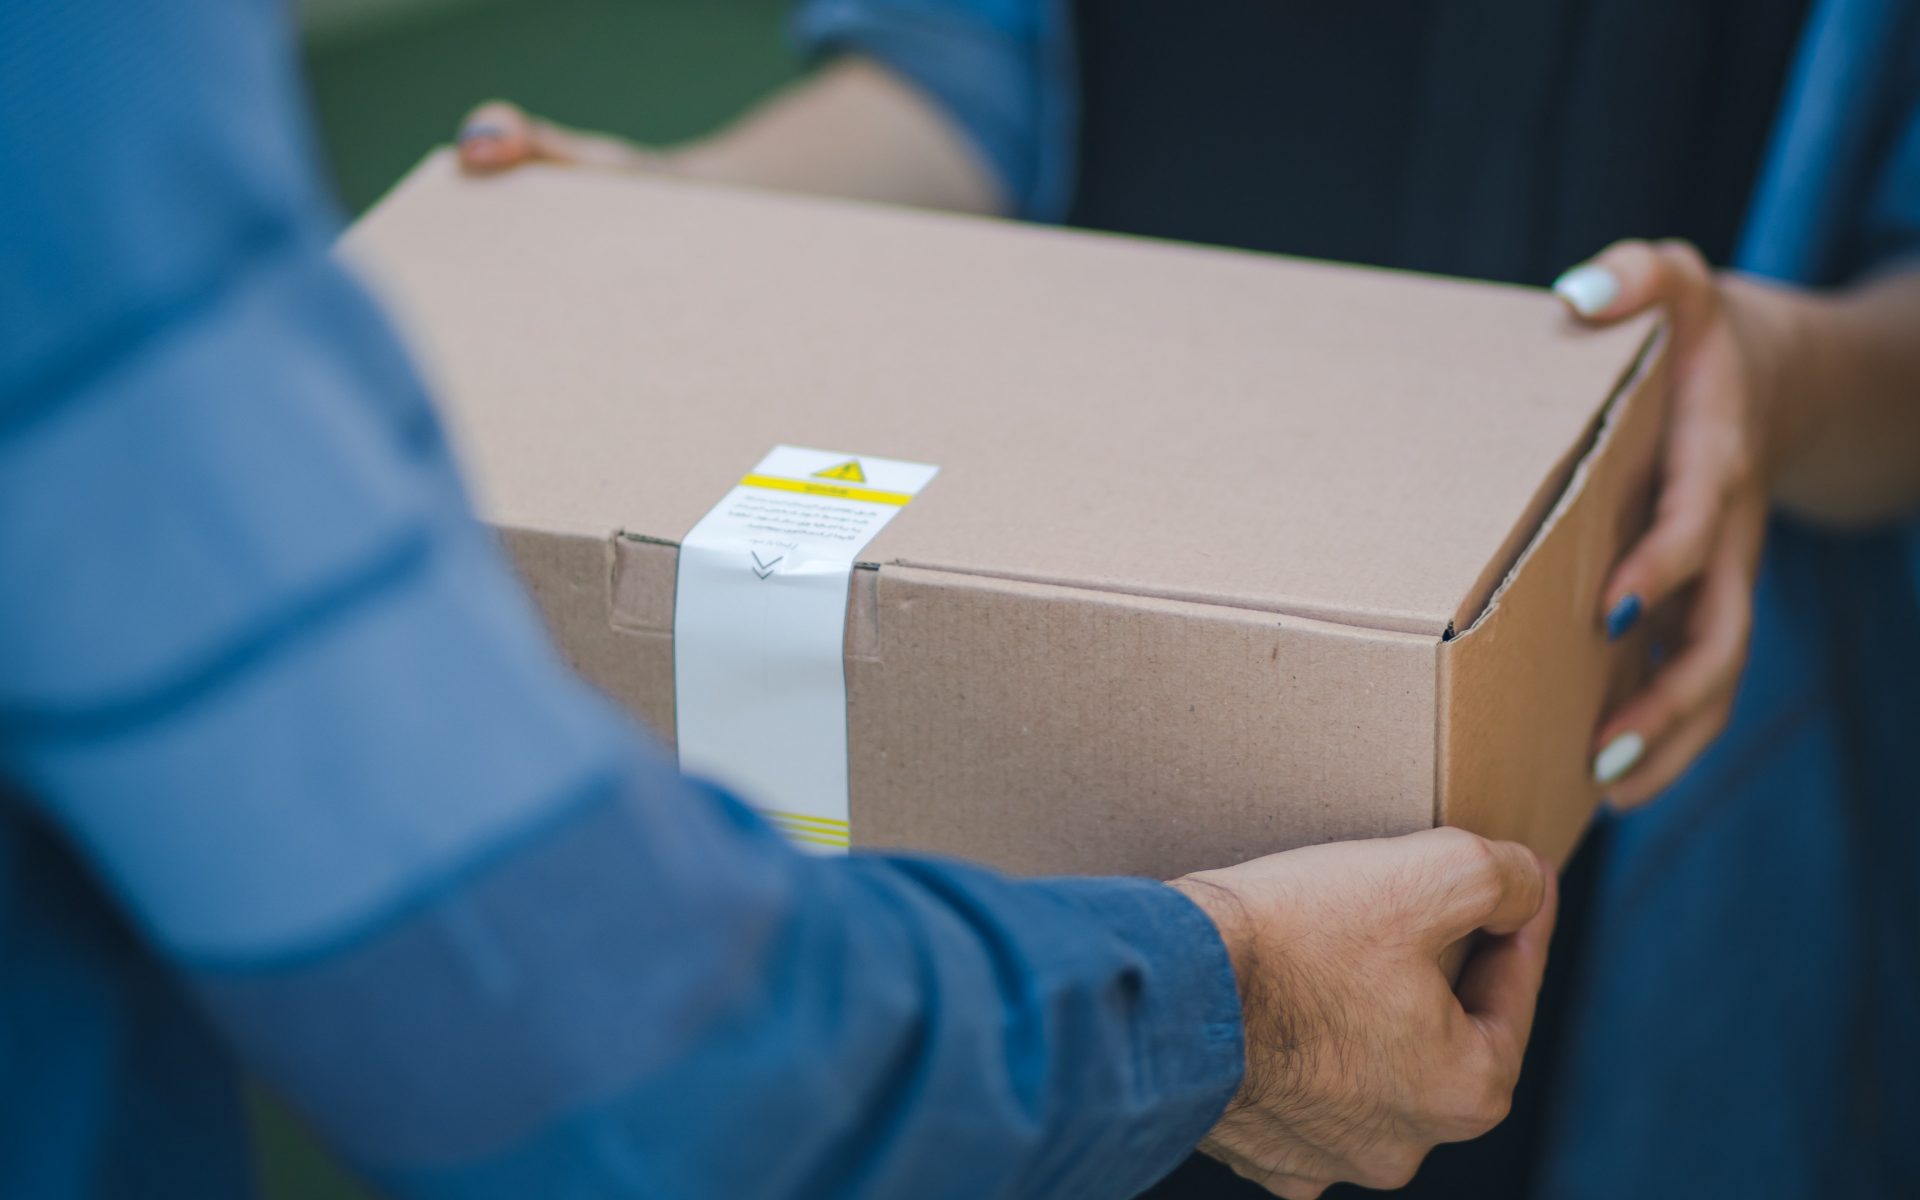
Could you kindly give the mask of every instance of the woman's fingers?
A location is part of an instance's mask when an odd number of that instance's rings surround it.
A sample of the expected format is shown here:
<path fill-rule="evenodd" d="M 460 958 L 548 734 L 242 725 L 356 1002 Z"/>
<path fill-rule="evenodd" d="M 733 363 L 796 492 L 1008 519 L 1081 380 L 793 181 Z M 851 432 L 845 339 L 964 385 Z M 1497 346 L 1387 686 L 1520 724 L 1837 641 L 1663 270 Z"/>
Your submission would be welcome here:
<path fill-rule="evenodd" d="M 1692 364 L 1682 351 L 1697 346 L 1718 302 L 1711 268 L 1689 243 L 1622 241 L 1564 275 L 1555 283 L 1555 291 L 1584 319 L 1605 323 L 1662 306 L 1672 319 L 1676 358 L 1676 409 L 1671 420 L 1661 496 L 1654 526 L 1617 565 L 1600 599 L 1600 618 L 1610 637 L 1621 637 L 1641 616 L 1694 579 L 1704 567 L 1740 471 L 1725 437 L 1703 435 L 1699 426 L 1721 424 L 1718 404 L 1702 404 L 1702 392 L 1738 385 L 1737 380 L 1720 379 Z"/>
<path fill-rule="evenodd" d="M 1603 323 L 1619 320 L 1664 305 L 1676 321 L 1691 321 L 1709 315 L 1716 295 L 1711 267 L 1690 243 L 1679 241 L 1654 242 L 1632 240 L 1615 243 L 1594 258 L 1564 273 L 1554 284 L 1554 290 L 1582 319 Z"/>
<path fill-rule="evenodd" d="M 1742 440 L 1736 382 L 1713 370 L 1697 366 L 1685 395 L 1677 398 L 1669 420 L 1662 485 L 1652 527 L 1632 546 L 1611 573 L 1601 597 L 1601 619 L 1610 639 L 1623 635 L 1643 612 L 1655 609 L 1703 572 L 1736 509 L 1749 505 L 1754 489 L 1753 461 Z"/>
<path fill-rule="evenodd" d="M 1602 621 L 1610 640 L 1618 639 L 1634 627 L 1645 612 L 1652 610 L 1699 576 L 1713 552 L 1729 499 L 1717 474 L 1705 471 L 1675 472 L 1661 492 L 1653 527 L 1633 546 L 1612 573 L 1602 596 Z"/>
<path fill-rule="evenodd" d="M 1751 586 L 1765 514 L 1742 512 L 1731 519 L 1710 568 L 1702 577 L 1687 620 L 1688 644 L 1660 670 L 1647 687 L 1613 714 L 1597 739 L 1593 773 L 1616 807 L 1630 807 L 1651 797 L 1667 786 L 1724 726 L 1745 661 L 1752 620 Z"/>
<path fill-rule="evenodd" d="M 1660 495 L 1652 528 L 1615 565 L 1600 599 L 1600 618 L 1610 638 L 1620 637 L 1647 612 L 1684 606 L 1686 640 L 1646 687 L 1609 718 L 1595 743 L 1594 776 L 1619 808 L 1643 802 L 1671 783 L 1724 727 L 1745 659 L 1751 621 L 1752 591 L 1765 524 L 1765 490 L 1756 476 L 1751 398 L 1738 344 L 1723 314 L 1715 274 L 1696 248 L 1686 242 L 1623 241 L 1558 279 L 1554 289 L 1579 317 L 1598 323 L 1614 322 L 1658 307 L 1669 319 L 1672 380 L 1661 468 Z"/>
<path fill-rule="evenodd" d="M 662 157 L 615 137 L 576 131 L 531 116 L 518 106 L 506 101 L 490 101 L 475 108 L 463 122 L 458 137 L 459 156 L 464 167 L 481 171 L 499 170 L 534 161 L 571 165 L 633 169 L 660 169 Z"/>
<path fill-rule="evenodd" d="M 1731 711 L 1733 697 L 1730 690 L 1675 729 L 1643 759 L 1639 768 L 1606 791 L 1607 804 L 1615 810 L 1624 811 L 1642 806 L 1666 790 L 1712 743 L 1726 727 Z"/>
<path fill-rule="evenodd" d="M 528 161 L 536 156 L 533 121 L 521 108 L 505 101 L 489 101 L 476 107 L 461 124 L 457 140 L 458 154 L 463 167 L 478 170 L 499 170 Z"/>

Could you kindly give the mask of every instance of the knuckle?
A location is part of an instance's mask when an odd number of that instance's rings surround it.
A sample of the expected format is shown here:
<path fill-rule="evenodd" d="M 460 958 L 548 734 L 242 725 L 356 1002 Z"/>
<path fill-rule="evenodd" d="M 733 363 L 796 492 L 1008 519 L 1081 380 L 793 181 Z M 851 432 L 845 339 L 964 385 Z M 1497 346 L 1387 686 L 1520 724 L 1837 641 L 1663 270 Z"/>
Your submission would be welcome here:
<path fill-rule="evenodd" d="M 1459 1135 L 1468 1138 L 1480 1136 L 1505 1121 L 1511 1112 L 1514 1088 L 1517 1083 L 1517 1067 L 1490 1055 L 1482 1058 L 1473 1070 L 1465 1072 L 1466 1080 L 1454 1091 L 1440 1114 L 1441 1123 Z"/>
<path fill-rule="evenodd" d="M 1662 239 L 1657 245 L 1659 252 L 1670 268 L 1691 281 L 1703 280 L 1711 275 L 1711 267 L 1704 255 L 1691 240 L 1679 238 Z"/>
<path fill-rule="evenodd" d="M 1481 855 L 1490 853 L 1485 839 L 1458 826 L 1439 826 L 1424 833 L 1430 851 L 1438 861 L 1448 865 L 1470 868 L 1482 861 Z"/>
<path fill-rule="evenodd" d="M 1446 836 L 1443 850 L 1446 875 L 1452 878 L 1453 884 L 1469 902 L 1491 905 L 1498 900 L 1500 888 L 1500 857 L 1493 844 L 1479 835 L 1453 827 L 1445 827 Z"/>
<path fill-rule="evenodd" d="M 1447 825 L 1442 831 L 1446 836 L 1446 852 L 1464 866 L 1478 867 L 1491 863 L 1493 852 L 1490 842 L 1480 836 L 1462 828 Z"/>
<path fill-rule="evenodd" d="M 1630 267 L 1640 267 L 1656 255 L 1656 247 L 1646 239 L 1626 238 L 1611 243 L 1596 257 L 1601 260 Z"/>
<path fill-rule="evenodd" d="M 1512 1096 L 1510 1092 L 1503 1090 L 1484 1107 L 1479 1114 L 1480 1123 L 1482 1130 L 1490 1130 L 1502 1124 L 1512 1112 Z"/>
<path fill-rule="evenodd" d="M 1675 516 L 1682 537 L 1678 552 L 1691 564 L 1702 563 L 1706 559 L 1713 534 L 1726 508 L 1730 490 L 1724 468 L 1715 479 L 1701 481 L 1701 485 L 1678 495 L 1674 503 Z"/>
<path fill-rule="evenodd" d="M 1704 267 L 1706 262 L 1705 257 L 1691 240 L 1679 237 L 1660 238 L 1657 244 L 1662 253 L 1681 261 L 1696 263 Z"/>
<path fill-rule="evenodd" d="M 1366 1165 L 1358 1174 L 1355 1181 L 1365 1187 L 1377 1190 L 1398 1190 L 1412 1182 L 1426 1156 L 1422 1151 L 1402 1148 L 1386 1152 Z"/>
<path fill-rule="evenodd" d="M 1492 842 L 1476 836 L 1471 843 L 1463 843 L 1460 855 L 1461 868 L 1464 874 L 1463 884 L 1475 905 L 1490 910 L 1498 906 L 1509 888 L 1509 873 L 1500 854 Z"/>
<path fill-rule="evenodd" d="M 1650 554 L 1659 568 L 1678 574 L 1704 561 L 1718 505 L 1718 496 L 1697 490 L 1675 490 L 1665 494 L 1659 502 L 1660 536 L 1650 543 Z"/>
<path fill-rule="evenodd" d="M 1484 1075 L 1480 1092 L 1467 1115 L 1476 1135 L 1492 1129 L 1506 1120 L 1512 1110 L 1514 1082 L 1505 1071 L 1490 1071 Z"/>

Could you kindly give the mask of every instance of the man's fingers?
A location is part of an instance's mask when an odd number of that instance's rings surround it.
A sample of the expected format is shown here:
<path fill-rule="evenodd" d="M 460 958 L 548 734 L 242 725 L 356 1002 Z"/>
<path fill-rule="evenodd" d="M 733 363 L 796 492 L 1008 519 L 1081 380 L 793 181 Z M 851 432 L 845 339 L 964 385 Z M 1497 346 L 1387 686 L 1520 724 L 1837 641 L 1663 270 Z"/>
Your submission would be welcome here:
<path fill-rule="evenodd" d="M 1487 939 L 1468 962 L 1456 991 L 1462 1005 L 1495 1056 L 1489 1067 L 1492 1087 L 1503 1094 L 1488 1099 L 1504 1101 L 1518 1075 L 1519 1065 L 1529 1036 L 1544 971 L 1558 903 L 1557 879 L 1548 871 L 1543 899 L 1536 913 L 1519 929 L 1507 935 Z"/>
<path fill-rule="evenodd" d="M 1545 884 L 1540 905 L 1531 919 L 1511 933 L 1485 938 L 1465 966 L 1456 993 L 1468 1014 L 1505 1021 L 1522 1032 L 1529 1028 L 1539 985 L 1544 973 L 1549 943 L 1558 909 L 1558 879 L 1552 872 L 1542 872 Z"/>
<path fill-rule="evenodd" d="M 1547 890 L 1550 871 L 1532 851 L 1516 843 L 1491 841 L 1459 829 L 1444 828 L 1415 833 L 1401 840 L 1414 856 L 1412 868 L 1418 883 L 1414 901 L 1428 917 L 1429 946 L 1437 953 L 1478 929 L 1507 934 L 1524 926 L 1539 910 Z"/>

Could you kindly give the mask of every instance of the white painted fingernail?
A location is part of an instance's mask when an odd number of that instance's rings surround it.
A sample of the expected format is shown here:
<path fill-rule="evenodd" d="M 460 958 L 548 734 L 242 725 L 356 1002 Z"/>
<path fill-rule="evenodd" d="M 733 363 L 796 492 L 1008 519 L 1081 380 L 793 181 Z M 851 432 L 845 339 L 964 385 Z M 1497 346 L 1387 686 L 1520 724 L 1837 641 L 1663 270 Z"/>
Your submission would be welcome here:
<path fill-rule="evenodd" d="M 1593 317 L 1609 308 L 1620 296 L 1620 283 L 1612 272 L 1600 266 L 1588 264 L 1571 269 L 1559 277 L 1553 285 L 1553 290 L 1583 317 Z"/>
<path fill-rule="evenodd" d="M 1618 735 L 1601 750 L 1594 760 L 1593 775 L 1596 783 L 1604 786 L 1613 783 L 1632 769 L 1640 761 L 1645 749 L 1645 741 L 1639 733 L 1628 731 Z"/>

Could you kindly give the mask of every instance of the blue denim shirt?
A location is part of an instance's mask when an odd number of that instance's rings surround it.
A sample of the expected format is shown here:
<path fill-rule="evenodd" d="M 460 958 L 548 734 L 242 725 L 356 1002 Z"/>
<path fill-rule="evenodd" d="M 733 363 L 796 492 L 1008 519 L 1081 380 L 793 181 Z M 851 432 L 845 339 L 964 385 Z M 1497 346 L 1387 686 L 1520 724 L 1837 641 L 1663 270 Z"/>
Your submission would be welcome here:
<path fill-rule="evenodd" d="M 237 1197 L 251 1191 L 234 1068 L 257 1070 L 383 1190 L 411 1197 L 1125 1196 L 1169 1169 L 1219 1115 L 1242 1070 L 1238 1002 L 1226 953 L 1206 917 L 1169 887 L 1140 880 L 1017 882 L 959 864 L 870 856 L 830 860 L 798 855 L 739 803 L 681 780 L 664 754 L 564 669 L 487 533 L 471 520 L 433 410 L 380 316 L 328 255 L 335 228 L 305 130 L 282 5 L 271 0 L 0 0 L 0 676 L 0 1197 Z"/>
<path fill-rule="evenodd" d="M 1562 1199 L 1723 1196 L 1755 1200 L 1920 1194 L 1920 1036 L 1920 870 L 1920 524 L 1844 538 L 1778 522 L 1758 589 L 1752 656 L 1727 734 L 1657 805 L 1607 822 L 1610 845 L 1556 1076 L 1537 1194 Z M 1920 6 L 1907 0 L 1815 0 L 1737 257 L 1743 270 L 1808 285 L 1839 285 L 1920 253 Z M 1072 194 L 1072 33 L 1065 0 L 808 0 L 795 29 L 816 54 L 851 49 L 883 60 L 945 104 L 1001 180 L 1010 211 L 1036 220 L 1060 219 Z"/>

